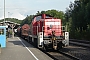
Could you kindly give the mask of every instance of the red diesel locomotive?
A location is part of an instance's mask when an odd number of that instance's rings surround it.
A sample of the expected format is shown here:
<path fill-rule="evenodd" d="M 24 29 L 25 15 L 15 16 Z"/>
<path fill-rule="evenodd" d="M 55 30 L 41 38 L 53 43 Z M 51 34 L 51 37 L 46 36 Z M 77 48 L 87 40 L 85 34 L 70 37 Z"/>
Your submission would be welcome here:
<path fill-rule="evenodd" d="M 62 22 L 61 19 L 58 19 L 51 16 L 47 14 L 42 14 L 38 15 L 34 16 L 34 17 L 30 26 L 30 33 L 29 37 L 30 37 L 29 41 L 33 43 L 39 48 L 47 48 L 45 49 L 49 48 L 47 49 L 52 48 L 55 50 L 56 50 L 69 45 L 69 33 L 64 30 L 63 31 L 64 26 L 62 26 Z"/>

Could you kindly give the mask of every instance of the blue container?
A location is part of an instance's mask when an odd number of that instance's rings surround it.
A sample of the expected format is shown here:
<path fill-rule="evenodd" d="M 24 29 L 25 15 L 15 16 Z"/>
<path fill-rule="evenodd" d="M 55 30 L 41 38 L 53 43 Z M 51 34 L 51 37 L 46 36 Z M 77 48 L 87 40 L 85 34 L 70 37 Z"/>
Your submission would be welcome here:
<path fill-rule="evenodd" d="M 7 47 L 6 46 L 6 26 L 0 26 L 0 40 L 1 48 Z"/>

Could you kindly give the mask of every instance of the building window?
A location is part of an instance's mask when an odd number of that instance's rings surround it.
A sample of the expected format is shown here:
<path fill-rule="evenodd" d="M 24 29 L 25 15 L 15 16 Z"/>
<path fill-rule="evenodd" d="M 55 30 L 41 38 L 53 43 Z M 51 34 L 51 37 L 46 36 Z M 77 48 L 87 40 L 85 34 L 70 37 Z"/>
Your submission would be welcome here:
<path fill-rule="evenodd" d="M 4 35 L 4 29 L 0 29 L 0 35 Z"/>

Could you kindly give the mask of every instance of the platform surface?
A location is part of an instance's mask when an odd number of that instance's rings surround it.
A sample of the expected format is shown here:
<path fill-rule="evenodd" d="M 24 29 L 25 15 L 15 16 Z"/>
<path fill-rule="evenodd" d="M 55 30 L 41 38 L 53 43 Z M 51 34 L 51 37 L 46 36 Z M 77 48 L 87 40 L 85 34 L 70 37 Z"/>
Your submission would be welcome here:
<path fill-rule="evenodd" d="M 2 48 L 0 55 L 0 60 L 54 60 L 42 52 L 38 49 L 34 47 L 30 44 L 22 39 L 19 38 L 19 37 L 13 37 L 15 38 L 10 38 L 6 39 L 8 40 L 6 48 Z"/>

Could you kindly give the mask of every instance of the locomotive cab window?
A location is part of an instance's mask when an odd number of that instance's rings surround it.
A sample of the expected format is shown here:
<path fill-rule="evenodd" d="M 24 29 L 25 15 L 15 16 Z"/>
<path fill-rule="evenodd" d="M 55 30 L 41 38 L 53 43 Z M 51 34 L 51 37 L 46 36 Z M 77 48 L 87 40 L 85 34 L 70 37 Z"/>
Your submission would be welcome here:
<path fill-rule="evenodd" d="M 4 35 L 4 29 L 0 29 L 0 35 Z"/>
<path fill-rule="evenodd" d="M 46 16 L 46 18 L 50 18 L 50 16 Z"/>
<path fill-rule="evenodd" d="M 41 19 L 41 16 L 37 16 L 36 19 L 37 21 Z"/>

